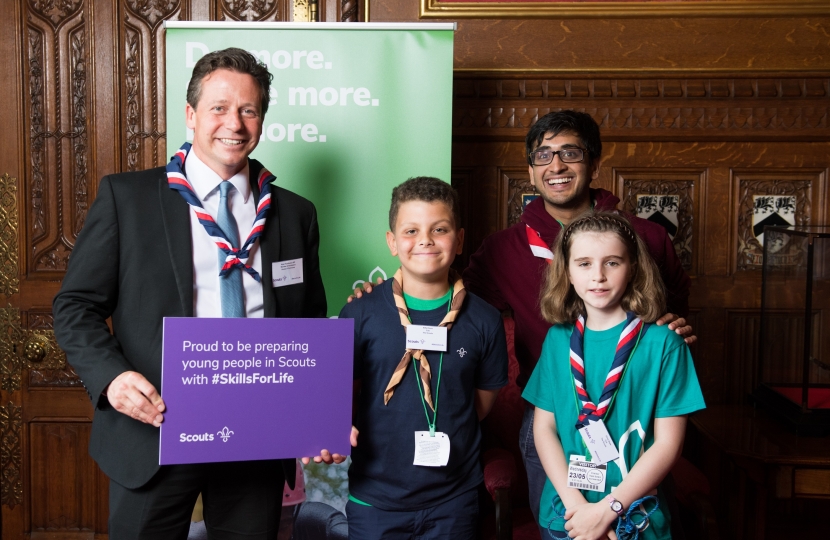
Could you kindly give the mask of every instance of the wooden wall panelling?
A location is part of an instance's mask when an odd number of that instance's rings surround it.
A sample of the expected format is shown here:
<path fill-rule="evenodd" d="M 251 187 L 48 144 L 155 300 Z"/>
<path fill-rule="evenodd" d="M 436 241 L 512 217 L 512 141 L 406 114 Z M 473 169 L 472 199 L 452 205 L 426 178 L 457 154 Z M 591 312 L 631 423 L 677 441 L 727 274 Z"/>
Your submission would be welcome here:
<path fill-rule="evenodd" d="M 747 72 L 802 72 L 810 70 L 826 73 L 830 66 L 830 36 L 826 31 L 830 23 L 825 4 L 823 13 L 810 16 L 781 15 L 760 17 L 756 9 L 737 7 L 738 15 L 715 17 L 605 17 L 600 10 L 596 16 L 564 19 L 527 15 L 521 18 L 497 19 L 442 19 L 458 22 L 454 52 L 456 70 L 533 72 L 543 70 L 580 70 L 584 73 L 625 70 L 639 72 L 716 70 L 723 74 Z M 420 21 L 420 3 L 409 0 L 371 0 L 371 16 L 373 22 Z M 787 3 L 801 6 L 803 2 Z"/>
<path fill-rule="evenodd" d="M 213 0 L 214 4 L 213 20 L 224 21 L 288 21 L 293 20 L 293 0 L 248 0 L 244 1 L 228 0 Z"/>
<path fill-rule="evenodd" d="M 643 168 L 635 170 L 623 169 L 614 169 L 612 173 L 621 202 L 619 206 L 626 211 L 664 226 L 670 236 L 681 263 L 688 274 L 697 275 L 699 255 L 697 244 L 700 234 L 699 218 L 700 214 L 699 206 L 700 196 L 705 180 L 705 170 L 695 169 L 688 170 L 676 169 Z"/>
<path fill-rule="evenodd" d="M 29 151 L 30 181 L 26 198 L 31 201 L 31 211 L 27 213 L 27 228 L 30 232 L 31 256 L 28 266 L 28 273 L 44 272 L 48 274 L 65 270 L 72 240 L 83 224 L 87 208 L 88 162 L 88 136 L 86 127 L 88 96 L 86 80 L 86 69 L 88 54 L 88 18 L 83 1 L 76 0 L 59 4 L 29 2 L 25 4 L 25 36 L 28 79 L 25 87 L 30 138 Z"/>
<path fill-rule="evenodd" d="M 163 22 L 167 20 L 189 20 L 189 2 L 185 0 L 177 1 L 145 2 L 138 0 L 130 0 L 126 2 L 119 2 L 120 40 L 122 49 L 119 55 L 122 75 L 120 109 L 123 113 L 124 123 L 124 140 L 121 169 L 131 171 L 146 169 L 167 163 L 166 138 L 166 119 Z M 183 110 L 180 119 L 185 115 Z"/>
<path fill-rule="evenodd" d="M 360 0 L 339 0 L 338 3 L 337 16 L 336 20 L 340 22 L 357 22 L 364 21 L 364 9 Z M 328 0 L 326 1 L 333 2 L 338 0 Z"/>
<path fill-rule="evenodd" d="M 66 531 L 95 532 L 96 516 L 95 485 L 88 485 L 88 481 L 95 482 L 97 467 L 88 456 L 88 445 L 90 424 L 73 422 L 31 422 L 29 428 L 31 462 L 41 465 L 32 469 L 31 497 L 39 503 L 32 504 L 31 532 L 49 532 Z"/>
<path fill-rule="evenodd" d="M 823 169 L 811 169 L 802 167 L 797 169 L 786 169 L 775 171 L 761 169 L 732 171 L 732 184 L 735 191 L 734 199 L 736 203 L 736 219 L 731 220 L 737 227 L 730 233 L 737 243 L 732 262 L 732 270 L 758 270 L 762 267 L 763 246 L 755 236 L 763 236 L 757 232 L 764 223 L 781 226 L 791 225 L 802 226 L 825 223 L 826 214 L 822 206 L 823 196 L 826 190 L 826 175 Z"/>
<path fill-rule="evenodd" d="M 509 169 L 515 178 L 520 178 L 520 170 L 524 170 L 525 177 L 527 177 L 527 168 L 521 165 L 524 152 L 524 145 L 511 142 L 503 142 L 457 138 L 453 141 L 452 156 L 452 176 L 456 178 L 456 171 L 470 171 L 471 179 L 467 184 L 470 191 L 469 199 L 473 209 L 467 213 L 467 220 L 463 224 L 466 230 L 465 245 L 465 253 L 471 254 L 478 248 L 485 237 L 505 227 L 506 214 L 502 200 L 506 193 L 499 167 Z"/>
<path fill-rule="evenodd" d="M 691 74 L 680 72 L 654 77 L 622 72 L 610 77 L 588 76 L 581 72 L 508 74 L 504 73 L 470 73 L 456 71 L 453 127 L 455 136 L 492 136 L 521 140 L 535 120 L 554 109 L 581 107 L 602 125 L 604 140 L 739 140 L 819 140 L 830 133 L 827 99 L 830 94 L 830 77 L 824 75 L 766 78 L 757 75 L 737 78 L 719 76 L 714 73 Z"/>
<path fill-rule="evenodd" d="M 511 2 L 485 2 L 474 0 L 420 0 L 420 16 L 425 19 L 466 18 L 487 19 L 551 19 L 639 17 L 683 18 L 694 17 L 709 17 L 737 15 L 751 12 L 757 15 L 822 15 L 828 12 L 828 6 L 820 0 L 804 0 L 783 3 L 766 0 L 751 0 L 747 1 L 723 0 L 715 4 L 688 2 L 662 3 L 636 2 L 609 4 L 594 2 L 589 3 L 557 2 L 524 3 L 517 5 Z"/>
<path fill-rule="evenodd" d="M 498 197 L 499 203 L 498 222 L 500 229 L 506 228 L 519 222 L 523 209 L 523 197 L 532 197 L 536 192 L 531 184 L 527 165 L 515 167 L 497 167 L 498 183 Z"/>
<path fill-rule="evenodd" d="M 469 214 L 475 211 L 474 199 L 475 195 L 478 191 L 474 183 L 474 177 L 472 168 L 453 168 L 450 181 L 453 186 L 457 191 L 459 196 L 460 210 L 460 226 L 468 223 L 475 224 L 477 220 L 471 220 Z M 465 235 L 464 248 L 461 255 L 456 257 L 453 266 L 462 271 L 468 264 L 470 254 L 469 245 L 471 237 L 476 238 L 479 236 L 476 230 L 465 228 Z"/>

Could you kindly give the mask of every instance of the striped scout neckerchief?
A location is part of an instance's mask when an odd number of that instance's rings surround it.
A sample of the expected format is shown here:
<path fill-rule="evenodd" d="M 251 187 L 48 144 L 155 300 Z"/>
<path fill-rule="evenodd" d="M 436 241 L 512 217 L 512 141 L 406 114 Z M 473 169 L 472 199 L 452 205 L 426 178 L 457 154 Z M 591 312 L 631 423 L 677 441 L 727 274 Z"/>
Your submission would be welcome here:
<path fill-rule="evenodd" d="M 423 350 L 407 348 L 402 358 L 399 362 L 384 392 L 384 405 L 388 403 L 394 393 L 394 389 L 401 381 L 409 365 L 409 361 L 413 358 L 419 362 L 419 374 L 424 388 L 424 398 L 429 407 L 434 411 L 430 382 L 431 378 L 431 369 Z M 460 275 L 450 268 L 449 280 L 452 285 L 453 291 L 449 310 L 439 325 L 447 327 L 448 333 L 457 318 L 466 296 L 466 291 Z M 402 285 L 402 270 L 399 268 L 393 277 L 392 290 L 394 299 L 402 326 L 406 327 L 412 324 L 409 317 L 409 313 L 404 299 Z"/>
<path fill-rule="evenodd" d="M 632 312 L 627 312 L 625 324 L 620 336 L 613 361 L 598 402 L 596 406 L 588 394 L 585 375 L 585 368 L 583 359 L 584 351 L 583 344 L 585 319 L 581 314 L 575 323 L 570 340 L 570 364 L 577 396 L 582 406 L 578 416 L 577 430 L 588 425 L 589 420 L 596 421 L 603 419 L 619 386 L 624 370 L 633 350 L 638 342 L 650 325 L 645 323 Z"/>
<path fill-rule="evenodd" d="M 224 232 L 216 223 L 213 217 L 206 212 L 195 192 L 184 174 L 184 164 L 191 147 L 190 143 L 185 142 L 171 159 L 166 168 L 169 187 L 179 193 L 195 212 L 198 219 L 208 234 L 222 252 L 226 253 L 226 260 L 220 271 L 220 276 L 225 276 L 233 268 L 238 266 L 252 276 L 258 283 L 262 280 L 258 272 L 247 263 L 250 254 L 250 250 L 263 231 L 267 214 L 271 204 L 271 184 L 276 178 L 264 167 L 260 172 L 257 180 L 260 194 L 257 203 L 257 212 L 250 232 L 240 248 L 234 248 Z"/>

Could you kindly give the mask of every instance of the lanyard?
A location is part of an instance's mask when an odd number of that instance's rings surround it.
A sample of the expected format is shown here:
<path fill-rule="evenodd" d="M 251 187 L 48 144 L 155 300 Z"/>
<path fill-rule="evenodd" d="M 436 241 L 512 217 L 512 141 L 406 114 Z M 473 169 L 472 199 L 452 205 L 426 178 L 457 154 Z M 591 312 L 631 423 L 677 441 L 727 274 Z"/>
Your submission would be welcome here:
<path fill-rule="evenodd" d="M 640 340 L 648 326 L 643 325 L 643 328 L 638 332 L 636 340 L 633 347 L 627 357 L 623 368 L 618 380 L 618 385 L 614 390 L 609 402 L 602 415 L 601 419 L 607 418 L 610 414 L 613 405 L 625 374 L 630 363 L 628 361 L 633 357 Z M 575 405 L 578 418 L 582 415 L 582 409 L 577 390 L 576 379 L 572 376 L 572 385 L 574 392 Z M 584 440 L 580 436 L 580 441 L 585 452 L 586 460 L 591 460 L 591 454 Z M 587 384 L 585 390 L 587 396 Z M 578 421 L 577 430 L 580 426 Z M 584 424 L 587 425 L 587 419 Z M 575 327 L 574 332 L 577 331 Z"/>
<path fill-rule="evenodd" d="M 424 392 L 422 388 L 418 371 L 418 363 L 414 357 L 413 359 L 413 368 L 416 374 L 415 378 L 418 388 L 424 411 L 429 428 L 430 436 L 434 438 L 436 428 L 439 394 L 442 368 L 444 352 L 442 351 L 440 354 L 438 377 L 436 385 L 434 401 L 434 411 L 432 421 L 430 420 L 424 396 Z M 452 296 L 453 290 L 451 287 L 450 292 L 450 298 L 448 302 L 448 307 L 447 312 L 449 312 L 452 305 Z M 412 322 L 409 316 L 410 323 Z"/>

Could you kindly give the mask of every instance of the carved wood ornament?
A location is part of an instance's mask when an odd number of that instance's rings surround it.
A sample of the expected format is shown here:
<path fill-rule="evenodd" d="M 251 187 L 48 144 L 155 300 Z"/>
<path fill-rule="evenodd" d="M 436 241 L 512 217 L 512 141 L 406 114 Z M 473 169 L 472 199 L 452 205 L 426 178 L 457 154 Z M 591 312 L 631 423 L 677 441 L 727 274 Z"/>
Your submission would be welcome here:
<path fill-rule="evenodd" d="M 40 272 L 65 271 L 73 240 L 83 225 L 87 210 L 88 168 L 86 60 L 86 23 L 81 0 L 48 1 L 30 0 L 27 4 L 28 13 L 27 40 L 30 152 L 30 224 L 32 259 L 29 271 Z M 71 193 L 72 204 L 65 215 L 62 208 L 49 208 L 49 202 L 60 200 L 65 192 Z"/>
<path fill-rule="evenodd" d="M 702 175 L 692 173 L 690 180 L 675 180 L 661 179 L 652 172 L 646 174 L 654 178 L 635 178 L 622 178 L 621 208 L 635 215 L 638 215 L 638 198 L 645 195 L 668 196 L 676 199 L 677 203 L 676 213 L 677 217 L 676 231 L 668 231 L 672 239 L 672 243 L 684 269 L 688 272 L 693 271 L 693 259 L 694 249 L 693 245 L 695 208 L 694 197 L 695 182 Z"/>
<path fill-rule="evenodd" d="M 287 5 L 277 0 L 221 0 L 217 6 L 217 20 L 256 21 L 280 21 L 285 19 L 283 11 Z"/>
<path fill-rule="evenodd" d="M 773 196 L 791 196 L 795 198 L 794 219 L 796 226 L 805 226 L 811 224 L 813 180 L 785 179 L 783 173 L 781 180 L 761 178 L 753 179 L 751 175 L 745 175 L 739 178 L 739 197 L 737 221 L 737 270 L 760 270 L 762 265 L 763 247 L 757 238 L 753 228 L 753 210 L 755 206 L 755 197 L 760 195 Z"/>
<path fill-rule="evenodd" d="M 830 110 L 825 101 L 830 94 L 830 78 L 733 79 L 726 77 L 703 77 L 699 79 L 590 79 L 578 74 L 563 74 L 554 79 L 542 74 L 537 78 L 477 78 L 460 70 L 455 78 L 453 130 L 455 135 L 473 135 L 522 137 L 538 118 L 552 111 L 573 108 L 589 113 L 601 126 L 604 139 L 622 140 L 633 137 L 666 138 L 695 138 L 717 136 L 738 139 L 750 136 L 780 139 L 789 136 L 830 136 Z"/>
<path fill-rule="evenodd" d="M 124 105 L 126 120 L 126 170 L 133 171 L 152 167 L 166 162 L 164 147 L 166 118 L 164 111 L 165 105 L 163 51 L 163 32 L 162 23 L 166 20 L 181 20 L 185 8 L 179 0 L 129 0 L 125 5 L 123 81 L 126 99 Z"/>
<path fill-rule="evenodd" d="M 23 495 L 23 488 L 21 476 L 22 456 L 21 440 L 22 422 L 22 407 L 16 405 L 11 401 L 6 405 L 0 407 L 0 504 L 13 508 L 22 503 Z"/>

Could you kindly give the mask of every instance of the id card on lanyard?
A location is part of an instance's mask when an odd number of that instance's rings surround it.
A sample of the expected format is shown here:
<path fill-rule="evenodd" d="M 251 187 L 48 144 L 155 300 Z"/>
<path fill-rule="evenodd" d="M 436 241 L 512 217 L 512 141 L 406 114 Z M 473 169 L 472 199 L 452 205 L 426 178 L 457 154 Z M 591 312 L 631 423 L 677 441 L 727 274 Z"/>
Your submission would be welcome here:
<path fill-rule="evenodd" d="M 619 453 L 604 423 L 604 419 L 609 414 L 623 377 L 628 367 L 628 360 L 632 357 L 641 338 L 647 327 L 633 312 L 627 312 L 625 323 L 616 348 L 615 356 L 605 382 L 599 402 L 596 406 L 588 394 L 585 373 L 583 346 L 585 321 L 584 317 L 579 316 L 571 336 L 570 345 L 570 361 L 578 418 L 577 429 L 582 439 L 583 445 L 590 455 L 590 462 L 604 464 L 619 458 Z"/>
<path fill-rule="evenodd" d="M 435 391 L 435 403 L 433 417 L 430 421 L 423 390 L 418 373 L 417 361 L 413 358 L 413 366 L 415 370 L 415 377 L 428 425 L 430 431 L 416 431 L 414 435 L 415 443 L 413 465 L 419 466 L 438 467 L 447 466 L 450 454 L 450 441 L 447 434 L 436 431 L 437 414 L 439 402 L 439 394 L 444 352 L 446 348 L 447 338 L 447 329 L 443 327 L 412 325 L 407 328 L 406 347 L 413 347 L 417 346 L 425 350 L 435 350 L 440 351 L 438 378 Z M 410 341 L 413 337 L 426 338 L 425 346 L 411 345 Z M 452 304 L 452 294 L 448 303 L 448 313 Z M 409 333 L 414 328 L 415 332 Z M 433 343 L 428 342 L 432 339 Z"/>

